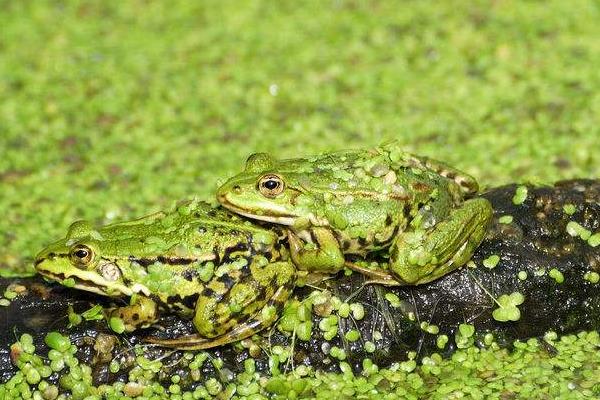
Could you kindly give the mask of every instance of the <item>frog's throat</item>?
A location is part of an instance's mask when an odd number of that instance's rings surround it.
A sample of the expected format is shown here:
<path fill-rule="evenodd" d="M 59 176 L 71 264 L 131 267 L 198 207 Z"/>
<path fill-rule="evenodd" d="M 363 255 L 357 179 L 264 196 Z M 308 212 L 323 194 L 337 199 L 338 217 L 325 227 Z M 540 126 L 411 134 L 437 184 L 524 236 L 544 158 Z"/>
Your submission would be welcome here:
<path fill-rule="evenodd" d="M 253 219 L 267 222 L 281 225 L 292 226 L 298 217 L 291 214 L 269 215 L 258 215 L 247 211 L 232 204 L 227 200 L 225 196 L 221 196 L 223 197 L 219 197 L 219 201 L 222 205 L 222 206 L 239 215 L 249 218 Z"/>

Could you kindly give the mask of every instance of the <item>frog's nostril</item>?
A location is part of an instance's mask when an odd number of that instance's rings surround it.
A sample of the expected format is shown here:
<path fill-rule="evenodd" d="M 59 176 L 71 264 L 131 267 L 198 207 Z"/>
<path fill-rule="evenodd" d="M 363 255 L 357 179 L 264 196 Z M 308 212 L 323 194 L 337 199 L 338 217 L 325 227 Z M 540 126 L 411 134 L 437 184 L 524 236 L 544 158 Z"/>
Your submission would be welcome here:
<path fill-rule="evenodd" d="M 242 189 L 241 188 L 239 185 L 235 185 L 232 190 L 237 194 L 240 194 Z"/>

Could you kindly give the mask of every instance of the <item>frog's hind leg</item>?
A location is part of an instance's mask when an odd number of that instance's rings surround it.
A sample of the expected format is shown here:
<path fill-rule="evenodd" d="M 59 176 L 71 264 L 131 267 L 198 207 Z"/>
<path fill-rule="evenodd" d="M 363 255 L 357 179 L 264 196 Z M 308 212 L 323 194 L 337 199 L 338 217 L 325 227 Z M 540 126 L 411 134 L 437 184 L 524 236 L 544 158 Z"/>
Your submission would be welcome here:
<path fill-rule="evenodd" d="M 372 268 L 363 267 L 352 262 L 346 261 L 344 265 L 347 268 L 355 272 L 357 272 L 371 279 L 364 283 L 367 284 L 378 284 L 386 286 L 399 286 L 403 284 L 395 278 L 393 274 L 384 271 L 371 269 Z"/>
<path fill-rule="evenodd" d="M 214 298 L 200 301 L 197 307 L 194 322 L 196 327 L 202 334 L 189 335 L 171 339 L 158 339 L 151 336 L 144 341 L 166 347 L 184 350 L 200 350 L 224 345 L 244 339 L 270 326 L 278 319 L 283 307 L 293 290 L 295 282 L 295 270 L 291 264 L 284 262 L 276 262 L 257 269 L 255 274 L 247 277 L 255 283 L 262 280 L 261 285 L 268 284 L 278 287 L 268 299 L 260 303 L 260 290 L 254 290 L 243 300 L 248 308 L 255 311 L 244 313 L 243 309 L 235 313 L 217 312 L 219 305 L 228 310 L 234 308 L 236 294 L 249 292 L 246 290 L 236 291 L 236 286 L 240 288 L 249 281 L 237 283 L 222 297 L 217 302 Z"/>
<path fill-rule="evenodd" d="M 447 217 L 439 221 L 432 227 L 428 229 L 418 229 L 401 233 L 395 240 L 390 249 L 390 256 L 391 268 L 400 282 L 410 285 L 423 284 L 439 278 L 467 263 L 483 239 L 487 230 L 488 225 L 491 220 L 493 213 L 490 203 L 484 198 L 466 200 L 461 206 L 451 211 Z"/>
<path fill-rule="evenodd" d="M 235 328 L 223 335 L 213 338 L 207 338 L 197 334 L 183 336 L 173 339 L 159 339 L 151 337 L 145 338 L 146 342 L 166 347 L 182 350 L 200 350 L 224 345 L 244 339 L 272 325 L 278 318 L 284 305 L 290 294 L 292 288 L 286 287 L 280 287 L 275 294 L 260 311 L 249 320 L 236 326 Z"/>

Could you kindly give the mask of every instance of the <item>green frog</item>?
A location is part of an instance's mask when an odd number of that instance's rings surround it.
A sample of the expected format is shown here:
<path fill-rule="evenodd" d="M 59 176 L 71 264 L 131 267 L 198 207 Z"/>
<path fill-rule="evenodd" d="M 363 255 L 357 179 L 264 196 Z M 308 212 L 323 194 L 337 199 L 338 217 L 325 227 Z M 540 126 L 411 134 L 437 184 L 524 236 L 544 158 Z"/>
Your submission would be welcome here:
<path fill-rule="evenodd" d="M 95 230 L 86 221 L 77 221 L 71 225 L 65 238 L 48 246 L 37 255 L 35 265 L 38 272 L 46 277 L 72 287 L 115 298 L 130 298 L 123 305 L 106 310 L 107 318 L 118 317 L 124 322 L 126 332 L 155 324 L 161 312 L 174 312 L 191 319 L 198 333 L 169 340 L 146 338 L 149 342 L 172 348 L 193 350 L 218 346 L 243 339 L 274 323 L 294 287 L 296 272 L 285 247 L 281 245 L 280 235 L 274 231 L 256 226 L 221 208 L 215 208 L 203 202 L 189 201 L 180 204 L 168 212 L 159 212 L 131 221 L 111 224 Z"/>
<path fill-rule="evenodd" d="M 248 158 L 244 171 L 231 178 L 217 190 L 217 199 L 224 207 L 243 216 L 287 227 L 291 257 L 297 268 L 310 271 L 334 273 L 346 266 L 371 276 L 375 282 L 390 285 L 414 285 L 430 282 L 458 268 L 467 262 L 483 239 L 493 213 L 489 202 L 482 198 L 471 198 L 478 192 L 478 185 L 474 178 L 441 162 L 407 153 L 395 143 L 388 143 L 374 149 L 340 151 L 304 158 L 278 160 L 265 153 L 255 153 Z M 389 271 L 377 271 L 360 267 L 346 260 L 345 255 L 363 256 L 375 252 L 383 252 L 389 259 Z"/>

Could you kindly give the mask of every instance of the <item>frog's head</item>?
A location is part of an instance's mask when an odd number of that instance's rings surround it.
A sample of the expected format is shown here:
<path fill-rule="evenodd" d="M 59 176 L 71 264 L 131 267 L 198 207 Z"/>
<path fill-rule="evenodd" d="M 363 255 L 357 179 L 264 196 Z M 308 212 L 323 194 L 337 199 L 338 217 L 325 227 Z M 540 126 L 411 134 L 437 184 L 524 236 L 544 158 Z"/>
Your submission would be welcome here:
<path fill-rule="evenodd" d="M 118 266 L 118 260 L 104 257 L 102 241 L 93 232 L 89 223 L 85 221 L 76 221 L 70 226 L 67 237 L 51 244 L 37 254 L 35 261 L 35 267 L 38 272 L 45 277 L 71 287 L 109 296 L 132 295 L 134 291 L 125 285 L 122 269 Z"/>
<path fill-rule="evenodd" d="M 255 153 L 248 158 L 244 171 L 225 182 L 217 191 L 217 200 L 225 207 L 238 214 L 251 218 L 283 225 L 292 225 L 300 218 L 307 217 L 311 210 L 314 200 L 307 186 L 304 164 L 308 164 L 305 160 L 299 159 L 278 161 L 264 153 Z"/>

